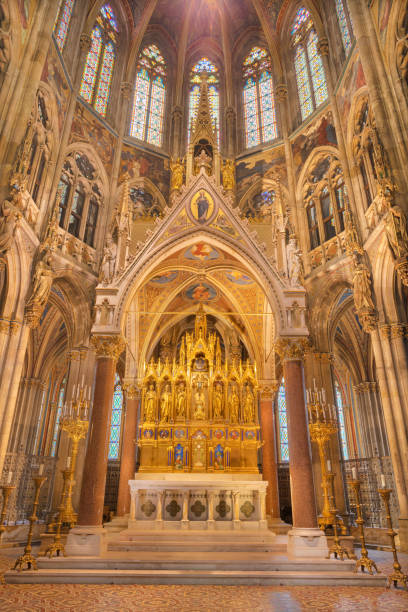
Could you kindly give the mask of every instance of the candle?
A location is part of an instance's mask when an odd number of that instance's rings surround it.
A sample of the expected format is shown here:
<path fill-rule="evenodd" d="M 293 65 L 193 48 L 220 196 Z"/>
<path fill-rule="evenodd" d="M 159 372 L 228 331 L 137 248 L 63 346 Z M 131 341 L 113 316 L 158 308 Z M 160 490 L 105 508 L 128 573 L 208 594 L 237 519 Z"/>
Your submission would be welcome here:
<path fill-rule="evenodd" d="M 385 475 L 383 474 L 380 475 L 381 481 L 381 488 L 385 489 L 386 487 Z"/>
<path fill-rule="evenodd" d="M 88 401 L 92 400 L 91 399 L 91 386 L 89 386 L 88 391 Z"/>
<path fill-rule="evenodd" d="M 313 378 L 313 383 L 315 392 L 317 390 L 315 378 Z"/>
<path fill-rule="evenodd" d="M 12 480 L 13 474 L 14 473 L 10 471 L 8 474 L 8 478 L 7 483 L 8 484 L 10 485 Z"/>
<path fill-rule="evenodd" d="M 67 458 L 66 465 L 66 469 L 69 469 L 71 466 L 71 458 L 69 455 Z"/>
<path fill-rule="evenodd" d="M 330 459 L 327 459 L 327 466 L 328 472 L 331 472 L 331 463 Z"/>
<path fill-rule="evenodd" d="M 355 467 L 353 467 L 352 470 L 352 476 L 353 480 L 357 480 L 357 471 Z"/>
<path fill-rule="evenodd" d="M 44 465 L 42 462 L 39 466 L 38 475 L 41 476 L 42 476 L 44 469 Z"/>
<path fill-rule="evenodd" d="M 322 387 L 322 394 L 323 402 L 327 401 L 326 400 L 325 395 L 325 391 Z"/>
<path fill-rule="evenodd" d="M 81 386 L 84 387 L 84 375 L 82 375 L 82 382 Z"/>
<path fill-rule="evenodd" d="M 75 398 L 75 395 L 76 385 L 73 385 L 72 393 L 72 397 Z"/>

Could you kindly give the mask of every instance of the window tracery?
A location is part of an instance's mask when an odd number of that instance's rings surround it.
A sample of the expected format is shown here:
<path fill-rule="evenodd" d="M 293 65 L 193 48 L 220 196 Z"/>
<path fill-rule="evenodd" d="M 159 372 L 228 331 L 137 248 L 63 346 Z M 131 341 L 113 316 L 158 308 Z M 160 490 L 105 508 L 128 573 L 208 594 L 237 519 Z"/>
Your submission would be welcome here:
<path fill-rule="evenodd" d="M 60 195 L 59 210 L 59 226 L 94 249 L 95 239 L 98 217 L 102 199 L 100 182 L 95 169 L 86 155 L 79 153 L 74 153 L 67 158 L 59 181 L 58 190 Z"/>
<path fill-rule="evenodd" d="M 50 456 L 55 458 L 58 448 L 60 427 L 60 422 L 65 399 L 67 380 L 67 375 L 66 373 L 60 384 L 57 395 L 57 404 L 54 425 L 51 443 Z"/>
<path fill-rule="evenodd" d="M 68 33 L 73 10 L 75 2 L 75 0 L 63 0 L 60 7 L 54 26 L 54 33 L 57 45 L 61 53 L 63 51 L 66 41 Z"/>
<path fill-rule="evenodd" d="M 101 9 L 91 35 L 91 46 L 88 53 L 80 86 L 79 94 L 84 100 L 94 107 L 94 109 L 105 118 L 109 99 L 115 61 L 115 49 L 119 32 L 115 16 L 112 9 L 109 4 L 105 4 Z"/>
<path fill-rule="evenodd" d="M 122 422 L 123 402 L 123 392 L 120 377 L 116 372 L 115 377 L 115 382 L 112 407 L 110 430 L 108 449 L 108 460 L 119 460 L 120 443 Z"/>
<path fill-rule="evenodd" d="M 151 45 L 143 49 L 139 57 L 135 85 L 133 106 L 131 118 L 130 135 L 134 137 L 159 147 L 163 145 L 163 130 L 165 107 L 167 75 L 166 63 L 160 51 L 156 45 Z"/>
<path fill-rule="evenodd" d="M 310 114 L 328 98 L 328 93 L 322 60 L 318 50 L 318 38 L 309 11 L 302 7 L 297 11 L 291 31 L 295 70 L 302 120 L 306 119 Z"/>
<path fill-rule="evenodd" d="M 335 3 L 337 19 L 342 39 L 344 50 L 347 57 L 351 49 L 352 45 L 353 31 L 352 24 L 349 13 L 346 0 L 335 0 Z"/>
<path fill-rule="evenodd" d="M 339 428 L 339 433 L 341 445 L 342 452 L 342 456 L 343 460 L 348 460 L 349 458 L 346 429 L 343 402 L 343 396 L 339 382 L 336 379 L 334 384 L 335 388 L 335 397 L 337 409 Z"/>
<path fill-rule="evenodd" d="M 253 47 L 243 63 L 243 78 L 244 82 L 243 93 L 246 146 L 249 148 L 272 140 L 277 137 L 277 124 L 275 103 L 273 90 L 272 67 L 270 57 L 264 48 L 257 47 Z"/>
<path fill-rule="evenodd" d="M 397 28 L 397 37 L 398 41 L 396 47 L 396 61 L 399 74 L 407 86 L 408 82 L 408 3 L 405 3 L 405 5 L 399 16 Z"/>
<path fill-rule="evenodd" d="M 344 217 L 347 201 L 347 193 L 341 166 L 335 157 L 327 156 L 316 161 L 304 186 L 304 200 L 309 236 L 309 248 L 312 250 L 344 231 Z"/>
<path fill-rule="evenodd" d="M 285 382 L 283 378 L 278 391 L 277 402 L 278 412 L 279 434 L 279 450 L 280 460 L 283 462 L 289 462 L 289 444 L 288 439 L 287 416 L 286 404 L 285 387 Z"/>
<path fill-rule="evenodd" d="M 245 217 L 253 222 L 261 223 L 270 221 L 274 203 L 276 196 L 276 192 L 270 188 L 266 188 L 258 191 L 256 193 L 249 197 L 242 208 L 242 216 Z"/>
<path fill-rule="evenodd" d="M 208 93 L 211 115 L 213 123 L 213 128 L 217 135 L 217 142 L 220 143 L 219 118 L 219 91 L 220 79 L 218 67 L 206 57 L 202 57 L 191 69 L 190 78 L 189 109 L 188 122 L 188 139 L 190 142 L 192 128 L 196 117 L 199 103 L 200 93 L 200 87 L 204 74 L 207 78 L 208 86 Z"/>

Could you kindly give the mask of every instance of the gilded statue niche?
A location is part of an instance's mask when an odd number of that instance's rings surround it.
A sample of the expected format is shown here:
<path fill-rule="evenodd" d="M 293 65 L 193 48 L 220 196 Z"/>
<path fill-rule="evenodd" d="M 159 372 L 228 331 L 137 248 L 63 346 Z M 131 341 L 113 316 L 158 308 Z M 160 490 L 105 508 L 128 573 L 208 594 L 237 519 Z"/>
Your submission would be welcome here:
<path fill-rule="evenodd" d="M 257 407 L 258 387 L 255 365 L 236 358 L 230 363 L 226 361 L 218 334 L 207 330 L 207 319 L 201 304 L 196 315 L 194 331 L 183 335 L 179 345 L 177 359 L 152 360 L 146 365 L 143 383 L 141 421 L 138 444 L 141 450 L 140 471 L 208 471 L 221 470 L 243 472 L 257 472 L 257 451 L 260 445 L 260 432 Z"/>

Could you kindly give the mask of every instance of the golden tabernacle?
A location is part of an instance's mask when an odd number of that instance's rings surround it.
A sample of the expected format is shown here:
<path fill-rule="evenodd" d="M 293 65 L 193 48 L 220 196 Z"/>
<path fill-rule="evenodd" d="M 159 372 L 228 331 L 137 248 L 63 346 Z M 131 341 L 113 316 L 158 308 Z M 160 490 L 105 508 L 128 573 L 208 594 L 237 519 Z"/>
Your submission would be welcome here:
<path fill-rule="evenodd" d="M 223 471 L 258 473 L 258 450 L 261 444 L 258 417 L 257 385 L 256 367 L 248 361 L 235 360 L 230 364 L 224 359 L 219 337 L 216 332 L 207 332 L 207 320 L 201 304 L 196 316 L 194 333 L 184 333 L 178 352 L 178 361 L 171 362 L 152 361 L 147 365 L 143 382 L 140 433 L 139 437 L 140 457 L 140 472 L 160 472 L 164 471 L 203 472 Z"/>

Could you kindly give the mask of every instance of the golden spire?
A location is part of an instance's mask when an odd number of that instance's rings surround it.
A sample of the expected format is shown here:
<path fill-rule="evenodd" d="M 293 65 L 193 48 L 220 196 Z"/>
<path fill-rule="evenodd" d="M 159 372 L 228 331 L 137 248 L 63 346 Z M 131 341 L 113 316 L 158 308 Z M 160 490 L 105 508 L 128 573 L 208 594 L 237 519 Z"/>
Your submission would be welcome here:
<path fill-rule="evenodd" d="M 195 120 L 192 126 L 192 136 L 191 141 L 196 142 L 202 138 L 209 140 L 213 145 L 217 145 L 217 139 L 216 132 L 214 129 L 208 90 L 208 77 L 206 73 L 202 73 L 202 78 L 200 86 L 200 95 L 198 107 Z"/>

